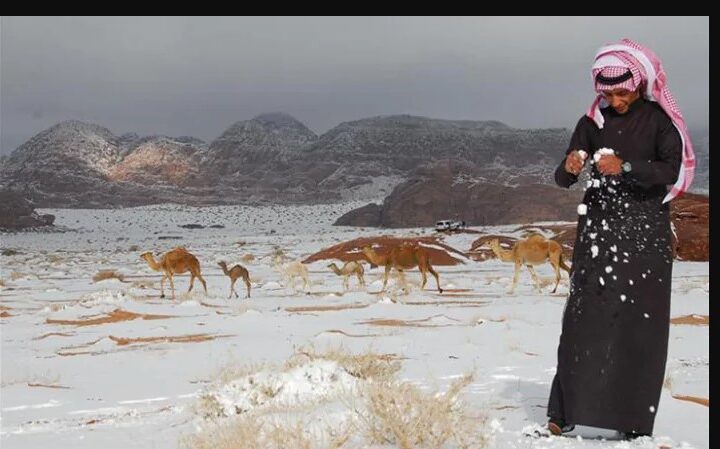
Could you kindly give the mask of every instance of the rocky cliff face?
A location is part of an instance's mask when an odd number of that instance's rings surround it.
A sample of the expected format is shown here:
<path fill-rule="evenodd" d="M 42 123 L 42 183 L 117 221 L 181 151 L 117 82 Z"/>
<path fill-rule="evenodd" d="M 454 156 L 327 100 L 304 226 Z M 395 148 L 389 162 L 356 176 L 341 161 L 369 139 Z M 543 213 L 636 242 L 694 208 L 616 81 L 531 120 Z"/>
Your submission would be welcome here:
<path fill-rule="evenodd" d="M 489 182 L 483 177 L 477 177 L 479 170 L 474 163 L 446 160 L 415 170 L 409 180 L 396 187 L 380 206 L 366 206 L 360 210 L 352 211 L 336 220 L 336 225 L 353 225 L 391 227 L 433 226 L 437 219 L 463 220 L 470 225 L 491 225 L 534 222 L 575 220 L 577 216 L 577 205 L 582 199 L 582 191 L 565 189 L 545 184 L 528 183 L 517 186 L 510 186 L 494 182 Z"/>
<path fill-rule="evenodd" d="M 32 228 L 52 226 L 55 218 L 52 214 L 39 214 L 35 212 L 34 207 L 31 201 L 24 197 L 23 193 L 5 189 L 0 189 L 0 231 L 14 231 Z"/>

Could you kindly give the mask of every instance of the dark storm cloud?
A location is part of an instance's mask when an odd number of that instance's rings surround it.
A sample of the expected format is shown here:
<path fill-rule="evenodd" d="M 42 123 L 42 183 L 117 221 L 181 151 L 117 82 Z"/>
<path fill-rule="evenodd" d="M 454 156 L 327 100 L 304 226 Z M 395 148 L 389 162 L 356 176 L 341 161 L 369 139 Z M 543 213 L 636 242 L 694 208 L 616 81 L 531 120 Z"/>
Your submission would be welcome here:
<path fill-rule="evenodd" d="M 589 68 L 598 46 L 627 36 L 652 48 L 663 60 L 671 88 L 690 126 L 707 126 L 709 106 L 709 17 L 454 17 L 246 17 L 224 18 L 200 17 L 97 18 L 89 17 L 40 18 L 3 17 L 0 23 L 1 150 L 5 154 L 44 129 L 66 119 L 76 119 L 105 126 L 115 133 L 134 132 L 139 134 L 192 135 L 210 142 L 236 121 L 249 119 L 263 112 L 282 111 L 290 113 L 319 134 L 342 122 L 372 116 L 404 113 L 438 118 L 501 121 L 516 127 L 572 127 L 593 97 Z"/>

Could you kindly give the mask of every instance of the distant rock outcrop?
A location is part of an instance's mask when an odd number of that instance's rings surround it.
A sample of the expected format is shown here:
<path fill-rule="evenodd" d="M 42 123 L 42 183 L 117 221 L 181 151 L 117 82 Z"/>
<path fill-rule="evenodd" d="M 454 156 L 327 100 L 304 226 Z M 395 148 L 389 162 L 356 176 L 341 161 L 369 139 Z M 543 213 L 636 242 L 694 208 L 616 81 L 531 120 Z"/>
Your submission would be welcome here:
<path fill-rule="evenodd" d="M 0 189 L 0 230 L 7 230 L 12 231 L 30 228 L 43 227 L 52 226 L 55 218 L 52 214 L 39 214 L 35 212 L 32 202 L 24 197 L 23 193 L 5 189 Z"/>
<path fill-rule="evenodd" d="M 166 184 L 180 187 L 202 185 L 207 183 L 200 171 L 200 162 L 207 145 L 196 139 L 190 141 L 160 136 L 156 136 L 148 138 L 132 140 L 126 156 L 118 163 L 108 170 L 107 176 L 110 181 L 120 182 L 129 181 L 149 186 Z"/>
<path fill-rule="evenodd" d="M 671 202 L 671 218 L 674 230 L 673 247 L 673 253 L 677 259 L 689 261 L 709 261 L 709 197 L 704 195 L 686 193 Z"/>
<path fill-rule="evenodd" d="M 547 221 L 564 221 L 577 219 L 577 205 L 582 199 L 582 191 L 565 189 L 545 184 L 526 184 L 513 187 L 477 178 L 478 168 L 473 163 L 445 160 L 417 169 L 409 179 L 395 188 L 381 206 L 369 205 L 344 215 L 336 221 L 335 225 L 375 226 L 396 228 L 403 227 L 433 226 L 437 219 L 463 220 L 469 225 L 493 225 Z M 373 217 L 377 220 L 374 224 L 369 222 Z"/>

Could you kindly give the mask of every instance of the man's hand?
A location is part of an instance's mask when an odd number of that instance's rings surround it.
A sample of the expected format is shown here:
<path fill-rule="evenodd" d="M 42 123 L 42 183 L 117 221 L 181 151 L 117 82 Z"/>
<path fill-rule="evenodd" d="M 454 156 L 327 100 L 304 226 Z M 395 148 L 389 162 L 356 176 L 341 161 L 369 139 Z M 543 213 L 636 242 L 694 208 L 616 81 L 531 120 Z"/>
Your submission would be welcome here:
<path fill-rule="evenodd" d="M 614 155 L 603 155 L 596 163 L 597 168 L 600 173 L 604 175 L 618 175 L 622 173 L 622 166 L 623 160 Z"/>
<path fill-rule="evenodd" d="M 565 163 L 565 171 L 576 176 L 581 172 L 585 162 L 585 159 L 578 150 L 574 150 L 567 155 Z"/>

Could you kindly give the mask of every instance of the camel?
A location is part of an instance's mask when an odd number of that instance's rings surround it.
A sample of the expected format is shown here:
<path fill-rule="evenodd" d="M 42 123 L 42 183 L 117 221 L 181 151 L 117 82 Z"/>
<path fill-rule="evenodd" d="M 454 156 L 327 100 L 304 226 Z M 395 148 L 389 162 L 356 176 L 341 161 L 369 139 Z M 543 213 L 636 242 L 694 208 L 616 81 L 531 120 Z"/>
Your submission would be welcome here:
<path fill-rule="evenodd" d="M 163 254 L 159 262 L 155 261 L 152 252 L 144 252 L 139 256 L 146 261 L 151 269 L 155 271 L 159 271 L 163 273 L 161 280 L 161 298 L 165 298 L 164 291 L 164 282 L 167 277 L 169 279 L 172 292 L 172 299 L 175 300 L 175 292 L 173 278 L 174 274 L 181 274 L 189 271 L 191 275 L 189 293 L 193 288 L 195 278 L 198 278 L 202 284 L 207 296 L 207 289 L 205 280 L 201 275 L 199 262 L 197 258 L 183 247 L 177 247 Z"/>
<path fill-rule="evenodd" d="M 231 282 L 230 287 L 230 293 L 228 299 L 231 298 L 233 293 L 235 293 L 236 298 L 240 298 L 234 288 L 234 285 L 238 278 L 242 278 L 246 286 L 247 292 L 246 298 L 250 298 L 250 293 L 251 287 L 248 270 L 246 268 L 239 264 L 234 265 L 229 271 L 227 265 L 223 260 L 217 263 L 221 268 L 223 272 L 226 276 L 230 277 Z"/>
<path fill-rule="evenodd" d="M 349 286 L 349 277 L 353 274 L 357 276 L 359 284 L 364 287 L 365 286 L 364 275 L 364 269 L 361 263 L 354 261 L 350 261 L 345 263 L 341 269 L 334 263 L 327 265 L 336 275 L 343 277 L 343 282 L 344 290 L 348 290 Z"/>
<path fill-rule="evenodd" d="M 421 290 L 426 284 L 428 271 L 435 277 L 438 291 L 442 293 L 443 291 L 439 284 L 439 277 L 436 271 L 432 267 L 429 261 L 429 255 L 426 249 L 416 244 L 409 244 L 405 243 L 395 247 L 385 256 L 377 254 L 370 246 L 366 246 L 361 249 L 370 262 L 378 266 L 384 265 L 385 269 L 383 281 L 383 286 L 381 292 L 385 290 L 390 271 L 395 268 L 399 274 L 403 284 L 405 284 L 403 270 L 412 268 L 418 266 L 422 276 Z"/>
<path fill-rule="evenodd" d="M 556 292 L 561 277 L 560 272 L 560 268 L 570 273 L 570 267 L 568 267 L 564 260 L 562 247 L 557 241 L 549 240 L 539 234 L 533 234 L 526 238 L 515 242 L 511 250 L 505 250 L 501 248 L 498 238 L 490 241 L 490 247 L 498 258 L 504 262 L 513 262 L 515 265 L 515 270 L 509 294 L 514 291 L 519 275 L 520 268 L 523 264 L 528 268 L 539 292 L 541 289 L 540 284 L 533 266 L 542 264 L 549 260 L 555 272 L 556 283 L 552 293 Z"/>
<path fill-rule="evenodd" d="M 303 281 L 303 289 L 306 290 L 309 283 L 307 267 L 300 261 L 292 261 L 286 264 L 281 264 L 278 258 L 274 262 L 275 268 L 280 272 L 285 284 L 290 283 L 295 290 L 295 283 L 294 281 L 296 277 L 300 277 Z"/>

